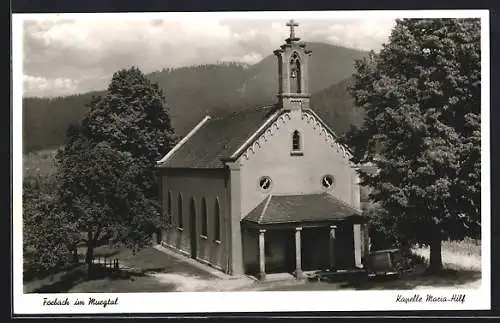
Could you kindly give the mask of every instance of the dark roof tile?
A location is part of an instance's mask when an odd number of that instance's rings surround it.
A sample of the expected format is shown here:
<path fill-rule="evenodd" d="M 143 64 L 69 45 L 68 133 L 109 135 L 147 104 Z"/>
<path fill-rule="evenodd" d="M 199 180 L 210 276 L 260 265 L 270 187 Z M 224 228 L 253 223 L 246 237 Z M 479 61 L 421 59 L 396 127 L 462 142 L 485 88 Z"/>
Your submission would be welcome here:
<path fill-rule="evenodd" d="M 361 212 L 340 200 L 327 193 L 321 194 L 295 195 L 269 196 L 248 214 L 243 220 L 260 224 L 295 223 L 309 221 L 329 221 L 340 220 L 355 216 L 360 216 Z"/>
<path fill-rule="evenodd" d="M 274 106 L 268 106 L 254 109 L 250 109 L 222 117 L 215 117 L 210 119 L 199 129 L 164 163 L 159 167 L 184 168 L 222 168 L 223 166 L 221 159 L 228 158 L 255 132 L 259 129 L 262 125 L 275 111 Z"/>

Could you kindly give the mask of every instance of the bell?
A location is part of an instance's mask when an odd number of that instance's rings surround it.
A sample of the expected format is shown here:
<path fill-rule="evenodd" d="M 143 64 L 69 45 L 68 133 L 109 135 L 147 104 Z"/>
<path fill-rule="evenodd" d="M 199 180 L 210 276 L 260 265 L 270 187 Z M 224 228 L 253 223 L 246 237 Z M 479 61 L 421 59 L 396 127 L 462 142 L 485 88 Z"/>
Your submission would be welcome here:
<path fill-rule="evenodd" d="M 291 78 L 296 78 L 297 77 L 297 73 L 295 69 L 292 69 L 291 74 Z"/>

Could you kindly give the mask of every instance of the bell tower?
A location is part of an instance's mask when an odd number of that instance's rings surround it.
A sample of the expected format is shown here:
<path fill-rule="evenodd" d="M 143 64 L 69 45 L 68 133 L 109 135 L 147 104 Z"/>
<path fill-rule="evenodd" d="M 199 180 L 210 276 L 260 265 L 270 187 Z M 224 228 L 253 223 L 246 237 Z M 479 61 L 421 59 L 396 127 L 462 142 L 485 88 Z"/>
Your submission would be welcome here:
<path fill-rule="evenodd" d="M 286 25 L 290 28 L 290 37 L 285 40 L 285 44 L 281 45 L 279 49 L 275 50 L 274 53 L 278 59 L 278 65 L 279 83 L 278 94 L 279 106 L 283 109 L 288 110 L 292 110 L 304 108 L 308 108 L 309 104 L 310 96 L 308 88 L 308 61 L 311 51 L 306 48 L 306 44 L 298 41 L 301 39 L 295 36 L 295 27 L 299 26 L 294 20 L 290 20 Z"/>

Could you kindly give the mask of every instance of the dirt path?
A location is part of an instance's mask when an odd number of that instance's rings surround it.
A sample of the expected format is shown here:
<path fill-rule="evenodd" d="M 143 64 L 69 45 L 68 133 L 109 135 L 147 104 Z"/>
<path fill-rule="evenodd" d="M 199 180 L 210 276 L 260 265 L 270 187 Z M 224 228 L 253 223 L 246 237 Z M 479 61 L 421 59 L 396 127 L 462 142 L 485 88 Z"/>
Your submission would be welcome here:
<path fill-rule="evenodd" d="M 208 279 L 191 275 L 172 273 L 150 273 L 149 275 L 155 278 L 159 284 L 174 286 L 174 290 L 179 292 L 214 291 L 247 291 L 298 290 L 302 291 L 325 290 L 352 290 L 361 288 L 348 287 L 343 283 L 310 282 L 293 280 L 295 279 L 269 282 L 260 282 L 247 278 L 223 279 Z M 461 284 L 448 284 L 445 286 L 438 286 L 431 285 L 424 277 L 421 282 L 417 279 L 408 284 L 404 279 L 397 281 L 381 282 L 366 288 L 378 290 L 385 289 L 398 289 L 403 286 L 407 289 L 473 289 L 480 288 L 481 283 L 481 279 Z"/>
<path fill-rule="evenodd" d="M 150 273 L 149 275 L 157 279 L 160 284 L 175 284 L 175 291 L 187 291 L 191 292 L 196 291 L 234 291 L 251 289 L 257 287 L 259 283 L 249 278 L 244 277 L 232 279 L 222 279 L 216 278 L 212 279 L 208 279 L 196 276 L 177 273 Z"/>

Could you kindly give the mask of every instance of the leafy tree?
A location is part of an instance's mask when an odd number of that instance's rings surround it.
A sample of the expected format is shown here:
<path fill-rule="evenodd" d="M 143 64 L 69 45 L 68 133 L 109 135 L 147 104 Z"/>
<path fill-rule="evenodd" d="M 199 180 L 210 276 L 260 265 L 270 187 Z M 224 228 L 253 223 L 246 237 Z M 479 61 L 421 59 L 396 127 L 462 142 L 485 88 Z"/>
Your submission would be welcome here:
<path fill-rule="evenodd" d="M 58 208 L 53 191 L 56 185 L 52 176 L 46 178 L 39 176 L 33 176 L 24 180 L 23 187 L 23 231 L 24 271 L 27 276 L 31 276 L 46 272 L 53 269 L 62 268 L 70 264 L 75 262 L 75 253 L 78 236 L 74 226 L 70 221 L 66 213 Z"/>
<path fill-rule="evenodd" d="M 105 142 L 94 144 L 78 131 L 73 129 L 69 143 L 58 157 L 61 161 L 59 167 L 58 180 L 61 184 L 58 188 L 59 206 L 67 212 L 67 219 L 81 235 L 79 242 L 83 242 L 87 249 L 85 262 L 90 265 L 92 260 L 95 247 L 106 244 L 123 244 L 135 250 L 148 244 L 155 229 L 161 226 L 158 206 L 156 201 L 147 198 L 139 183 L 135 181 L 140 170 L 138 165 L 128 152 L 121 152 L 112 148 Z"/>
<path fill-rule="evenodd" d="M 445 238 L 460 239 L 467 235 L 478 235 L 480 226 L 480 21 L 476 19 L 398 19 L 388 41 L 378 53 L 371 52 L 368 57 L 355 63 L 354 82 L 349 90 L 355 101 L 356 106 L 364 108 L 366 116 L 361 127 L 352 127 L 343 140 L 353 149 L 353 162 L 362 163 L 373 162 L 379 171 L 372 174 L 360 172 L 362 183 L 373 188 L 370 198 L 384 209 L 399 236 L 408 243 L 418 242 L 430 246 L 430 270 L 442 269 L 441 242 Z"/>
<path fill-rule="evenodd" d="M 71 221 L 84 236 L 82 240 L 87 248 L 86 262 L 90 265 L 93 255 L 94 248 L 105 243 L 124 244 L 135 250 L 150 243 L 152 233 L 161 228 L 160 213 L 160 205 L 158 199 L 158 181 L 155 175 L 155 162 L 171 149 L 175 140 L 163 94 L 156 84 L 150 83 L 138 68 L 133 67 L 115 72 L 106 93 L 101 97 L 94 97 L 89 105 L 89 112 L 83 121 L 81 127 L 71 127 L 68 132 L 66 145 L 57 156 L 59 163 L 58 181 L 60 185 L 58 191 L 59 201 L 62 206 L 71 213 Z"/>
<path fill-rule="evenodd" d="M 82 122 L 82 132 L 93 143 L 107 142 L 112 149 L 124 152 L 128 152 L 137 166 L 137 172 L 134 180 L 144 192 L 147 199 L 158 199 L 158 185 L 154 170 L 155 162 L 171 149 L 176 140 L 165 103 L 163 92 L 156 83 L 151 83 L 137 67 L 118 71 L 113 76 L 107 91 L 103 97 L 95 97 L 91 103 L 89 113 Z"/>

